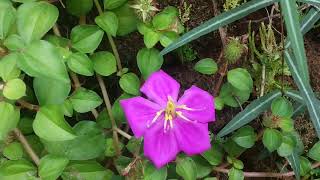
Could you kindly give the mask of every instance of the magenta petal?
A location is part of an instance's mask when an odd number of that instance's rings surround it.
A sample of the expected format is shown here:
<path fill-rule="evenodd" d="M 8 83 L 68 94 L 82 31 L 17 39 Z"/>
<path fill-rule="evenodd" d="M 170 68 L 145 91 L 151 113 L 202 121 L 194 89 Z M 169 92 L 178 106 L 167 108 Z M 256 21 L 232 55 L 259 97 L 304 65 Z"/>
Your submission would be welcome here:
<path fill-rule="evenodd" d="M 163 71 L 161 70 L 159 71 L 154 73 L 150 75 L 150 76 L 143 85 L 140 90 L 142 92 L 150 99 L 154 101 L 164 107 L 166 104 L 168 99 L 168 95 L 172 97 L 174 101 L 176 101 L 178 96 L 180 85 L 179 83 L 170 76 Z"/>
<path fill-rule="evenodd" d="M 127 99 L 119 101 L 122 108 L 123 109 L 128 122 L 136 138 L 137 137 L 138 138 L 142 136 L 147 128 L 147 123 L 152 121 L 152 119 L 156 116 L 156 112 L 160 110 L 160 106 L 144 98 L 140 97 L 135 97 Z"/>
<path fill-rule="evenodd" d="M 181 111 L 184 116 L 191 120 L 203 123 L 205 123 L 216 120 L 215 119 L 214 98 L 207 92 L 195 86 L 192 86 L 192 87 L 185 91 L 182 97 L 178 100 L 178 105 L 185 105 L 189 108 L 193 109 L 194 110 L 189 110 L 177 109 L 177 111 Z"/>
<path fill-rule="evenodd" d="M 175 119 L 175 125 L 174 130 L 178 143 L 179 148 L 188 155 L 190 155 L 199 154 L 204 152 L 211 148 L 210 139 L 208 128 L 208 124 L 206 123 L 202 123 L 188 122 L 179 118 Z"/>
<path fill-rule="evenodd" d="M 144 155 L 152 161 L 157 168 L 160 168 L 170 162 L 174 160 L 179 151 L 176 138 L 174 133 L 169 131 L 165 133 L 164 134 L 163 125 L 163 120 L 158 122 L 154 126 L 146 131 L 144 138 Z"/>

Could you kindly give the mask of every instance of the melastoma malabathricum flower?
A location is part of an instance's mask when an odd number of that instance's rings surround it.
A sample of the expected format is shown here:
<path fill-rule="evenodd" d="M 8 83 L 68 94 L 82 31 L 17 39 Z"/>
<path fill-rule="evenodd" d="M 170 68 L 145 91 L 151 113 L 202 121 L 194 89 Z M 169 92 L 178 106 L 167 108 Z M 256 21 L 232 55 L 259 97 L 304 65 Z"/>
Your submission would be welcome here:
<path fill-rule="evenodd" d="M 185 91 L 183 95 L 178 99 L 180 84 L 174 79 L 163 71 L 161 70 L 150 75 L 150 76 L 143 85 L 140 90 L 148 99 L 141 97 L 136 97 L 123 100 L 120 103 L 123 109 L 128 122 L 136 138 L 144 137 L 144 156 L 151 160 L 158 169 L 174 160 L 179 152 L 182 151 L 189 156 L 202 153 L 211 148 L 210 139 L 208 128 L 208 123 L 215 121 L 214 99 L 209 93 L 195 86 L 193 86 Z"/>

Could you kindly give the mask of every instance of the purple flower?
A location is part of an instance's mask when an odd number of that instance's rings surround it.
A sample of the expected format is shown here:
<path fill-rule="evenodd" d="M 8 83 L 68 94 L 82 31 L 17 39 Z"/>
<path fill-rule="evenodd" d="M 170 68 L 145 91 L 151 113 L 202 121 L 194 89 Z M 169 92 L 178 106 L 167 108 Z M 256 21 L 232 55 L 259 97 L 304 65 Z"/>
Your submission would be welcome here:
<path fill-rule="evenodd" d="M 144 154 L 147 158 L 151 159 L 157 168 L 160 168 L 169 162 L 174 160 L 179 152 L 182 151 L 188 155 L 199 154 L 211 148 L 208 127 L 208 123 L 215 120 L 214 100 L 212 96 L 207 92 L 195 86 L 185 91 L 183 95 L 178 99 L 180 84 L 166 73 L 161 70 L 152 74 L 146 81 L 140 90 L 143 93 L 149 98 L 149 100 L 142 97 L 136 97 L 119 101 L 124 111 L 130 126 L 136 138 L 144 137 Z"/>

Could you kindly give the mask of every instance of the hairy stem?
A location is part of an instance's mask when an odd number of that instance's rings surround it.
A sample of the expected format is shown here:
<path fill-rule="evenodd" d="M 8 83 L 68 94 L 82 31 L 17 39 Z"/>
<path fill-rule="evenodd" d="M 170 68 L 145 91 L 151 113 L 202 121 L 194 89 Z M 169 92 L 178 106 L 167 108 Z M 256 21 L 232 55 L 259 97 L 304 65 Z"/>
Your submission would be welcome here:
<path fill-rule="evenodd" d="M 24 148 L 27 153 L 36 165 L 39 166 L 40 162 L 40 159 L 39 158 L 30 145 L 21 131 L 17 128 L 16 127 L 13 131 L 18 140 L 20 141 Z"/>
<path fill-rule="evenodd" d="M 122 71 L 122 67 L 120 57 L 115 43 L 112 37 L 109 33 L 106 33 L 108 38 L 109 43 L 112 49 L 114 55 L 116 59 L 119 72 L 120 71 Z M 103 13 L 103 11 L 98 0 L 94 0 L 95 5 L 100 15 L 104 14 Z"/>
<path fill-rule="evenodd" d="M 32 111 L 39 111 L 39 106 L 37 105 L 35 105 L 23 100 L 17 100 L 17 104 L 18 102 L 21 106 L 22 107 L 28 109 Z"/>
<path fill-rule="evenodd" d="M 113 132 L 113 136 L 114 144 L 117 155 L 120 155 L 119 141 L 117 131 L 117 125 L 112 113 L 112 108 L 106 87 L 104 82 L 101 76 L 97 74 L 96 76 L 103 95 L 104 100 L 107 110 L 108 114 L 110 118 Z"/>

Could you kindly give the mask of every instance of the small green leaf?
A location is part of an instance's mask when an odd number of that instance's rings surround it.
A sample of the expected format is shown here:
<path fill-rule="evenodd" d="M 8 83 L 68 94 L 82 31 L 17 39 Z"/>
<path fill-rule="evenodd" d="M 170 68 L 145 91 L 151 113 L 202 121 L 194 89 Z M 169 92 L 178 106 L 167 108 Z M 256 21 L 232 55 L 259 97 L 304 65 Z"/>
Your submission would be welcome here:
<path fill-rule="evenodd" d="M 138 67 L 144 79 L 147 79 L 149 75 L 153 73 L 154 72 L 158 71 L 161 67 L 163 63 L 163 57 L 159 55 L 159 51 L 158 50 L 153 48 L 151 49 L 144 48 L 140 50 L 139 51 L 137 55 L 137 61 Z"/>
<path fill-rule="evenodd" d="M 275 129 L 266 128 L 263 134 L 263 138 L 262 140 L 265 147 L 271 152 L 279 148 L 282 142 L 282 133 Z"/>
<path fill-rule="evenodd" d="M 139 147 L 140 149 L 141 143 L 142 145 L 142 141 L 141 139 L 137 139 L 133 137 L 132 137 L 127 144 L 126 147 L 131 153 L 135 153 L 136 152 Z"/>
<path fill-rule="evenodd" d="M 166 180 L 167 178 L 167 167 L 165 166 L 160 169 L 156 169 L 150 162 L 146 162 L 148 163 L 145 166 L 145 168 L 143 180 Z"/>
<path fill-rule="evenodd" d="M 237 157 L 241 155 L 246 149 L 240 146 L 235 142 L 231 139 L 228 139 L 223 145 L 224 150 L 232 157 Z"/>
<path fill-rule="evenodd" d="M 177 174 L 181 176 L 184 180 L 195 180 L 197 176 L 197 171 L 195 162 L 189 157 L 184 157 L 186 158 L 179 158 L 177 161 L 176 170 Z"/>
<path fill-rule="evenodd" d="M 213 166 L 216 166 L 220 164 L 221 162 L 222 164 L 223 157 L 223 153 L 222 149 L 219 145 L 218 143 L 214 143 L 211 148 L 211 149 L 208 150 L 201 155 Z"/>
<path fill-rule="evenodd" d="M 86 54 L 78 52 L 77 52 L 70 55 L 67 60 L 67 64 L 70 69 L 74 72 L 81 75 L 88 76 L 92 76 L 94 73 L 93 63 Z"/>
<path fill-rule="evenodd" d="M 95 25 L 78 25 L 73 28 L 71 32 L 71 37 L 72 47 L 80 52 L 85 53 L 93 53 L 97 48 L 102 40 L 104 32 L 97 26 Z"/>
<path fill-rule="evenodd" d="M 273 101 L 271 105 L 271 110 L 273 114 L 282 117 L 291 117 L 293 113 L 293 108 L 292 103 L 285 98 L 283 97 L 279 97 Z"/>
<path fill-rule="evenodd" d="M 51 4 L 47 2 L 42 1 L 40 2 L 25 3 L 20 6 L 19 7 L 17 13 L 17 28 L 18 32 L 23 39 L 24 39 L 26 43 L 31 43 L 32 41 L 39 40 L 53 27 L 56 22 L 58 18 L 59 14 L 58 8 Z"/>
<path fill-rule="evenodd" d="M 75 179 L 94 180 L 107 180 L 112 179 L 113 173 L 112 171 L 102 166 L 98 163 L 94 161 L 76 161 L 71 163 L 70 163 L 64 171 L 62 175 L 62 179 L 66 180 Z"/>
<path fill-rule="evenodd" d="M 103 76 L 108 76 L 116 72 L 117 71 L 116 60 L 113 54 L 109 52 L 105 51 L 100 51 L 102 52 L 97 52 L 92 55 L 91 58 L 92 60 L 94 65 L 93 66 L 95 71 L 99 74 Z"/>
<path fill-rule="evenodd" d="M 232 137 L 233 141 L 234 141 L 240 146 L 246 148 L 251 148 L 255 143 L 256 139 L 256 135 L 253 128 L 250 126 L 245 126 L 236 131 L 236 132 Z"/>
<path fill-rule="evenodd" d="M 253 81 L 250 74 L 246 69 L 241 68 L 238 68 L 228 71 L 227 77 L 228 81 L 231 85 L 237 89 L 241 90 L 242 91 L 251 91 L 253 87 Z"/>
<path fill-rule="evenodd" d="M 104 0 L 104 9 L 108 9 L 109 10 L 117 8 L 124 4 L 127 0 Z"/>
<path fill-rule="evenodd" d="M 13 179 L 20 180 L 25 180 L 29 179 L 33 176 L 36 175 L 36 169 L 31 162 L 24 160 L 8 160 L 10 161 L 6 161 L 0 165 L 0 179 L 3 180 L 15 180 Z"/>
<path fill-rule="evenodd" d="M 177 8 L 170 6 L 168 6 L 161 12 L 157 14 L 153 17 L 152 21 L 153 27 L 158 30 L 165 30 L 170 28 L 173 22 L 174 22 L 178 15 L 178 11 Z"/>
<path fill-rule="evenodd" d="M 290 118 L 281 118 L 279 123 L 279 127 L 285 132 L 292 132 L 294 129 L 294 123 L 292 119 Z"/>
<path fill-rule="evenodd" d="M 37 77 L 33 79 L 33 86 L 35 94 L 40 105 L 50 105 L 54 104 L 59 105 L 63 104 L 63 103 L 68 96 L 71 90 L 71 83 L 69 82 L 67 83 L 63 82 L 53 79 Z"/>
<path fill-rule="evenodd" d="M 216 106 L 214 106 L 216 110 L 222 110 L 224 107 L 224 102 L 222 98 L 218 96 L 219 97 L 215 97 L 214 101 L 215 105 Z"/>
<path fill-rule="evenodd" d="M 33 129 L 32 125 L 33 121 L 33 118 L 26 117 L 22 117 L 19 122 L 18 127 L 23 134 L 27 135 L 33 133 Z"/>
<path fill-rule="evenodd" d="M 243 91 L 239 90 L 234 87 L 229 83 L 225 83 L 222 87 L 219 96 L 222 100 L 224 104 L 233 107 L 239 107 L 240 104 L 242 104 L 248 100 L 250 96 L 250 91 Z"/>
<path fill-rule="evenodd" d="M 278 146 L 277 152 L 279 156 L 286 157 L 293 153 L 295 146 L 296 145 L 295 142 L 292 137 L 288 135 L 284 135 L 283 137 L 282 135 L 282 142 L 280 146 L 279 148 Z"/>
<path fill-rule="evenodd" d="M 122 123 L 127 122 L 122 108 L 120 105 L 119 101 L 125 99 L 127 99 L 133 97 L 132 95 L 124 93 L 124 94 L 121 95 L 121 96 L 117 98 L 112 107 L 112 113 L 114 117 L 118 123 Z"/>
<path fill-rule="evenodd" d="M 49 141 L 61 141 L 70 140 L 76 138 L 72 129 L 69 124 L 65 121 L 61 107 L 52 105 L 48 105 L 40 108 L 40 109 L 37 113 L 35 119 L 33 123 L 33 127 L 35 134 L 41 138 L 42 138 Z"/>
<path fill-rule="evenodd" d="M 54 79 L 67 83 L 71 82 L 70 81 L 65 64 L 63 58 L 59 53 L 56 47 L 50 43 L 46 41 L 41 40 L 39 41 L 35 41 L 28 46 L 25 50 L 20 53 L 19 61 L 17 61 L 19 67 L 26 73 L 30 76 L 35 77 L 47 78 Z"/>
<path fill-rule="evenodd" d="M 127 93 L 134 95 L 139 95 L 140 93 L 140 89 L 139 91 L 140 85 L 140 81 L 138 77 L 138 76 L 133 73 L 129 73 L 125 74 L 120 78 L 119 83 L 120 87 Z"/>
<path fill-rule="evenodd" d="M 116 151 L 114 143 L 113 138 L 107 138 L 106 141 L 105 156 L 107 157 L 111 157 L 116 156 L 117 152 L 116 154 Z M 122 149 L 124 145 L 121 143 L 119 144 L 118 144 L 119 146 L 120 151 Z"/>
<path fill-rule="evenodd" d="M 312 167 L 311 162 L 306 158 L 302 156 L 300 158 L 300 172 L 301 176 L 305 176 L 306 175 L 311 171 Z"/>
<path fill-rule="evenodd" d="M 314 160 L 316 161 L 320 161 L 320 142 L 318 142 L 309 150 L 308 154 L 308 158 L 309 157 Z"/>
<path fill-rule="evenodd" d="M 167 47 L 168 46 L 175 41 L 179 37 L 177 33 L 172 31 L 169 31 L 161 33 L 160 38 L 160 42 L 163 47 Z"/>
<path fill-rule="evenodd" d="M 12 34 L 8 36 L 3 43 L 3 45 L 7 47 L 9 50 L 13 51 L 17 51 L 23 49 L 26 45 L 24 41 L 19 35 L 15 34 Z"/>
<path fill-rule="evenodd" d="M 233 167 L 233 168 L 230 169 L 228 173 L 229 180 L 244 180 L 244 174 L 242 170 L 237 169 Z"/>
<path fill-rule="evenodd" d="M 129 3 L 126 3 L 126 4 L 118 8 L 113 10 L 117 17 L 119 22 L 118 27 L 117 35 L 119 36 L 123 36 L 127 35 L 132 32 L 136 30 L 138 21 L 139 21 L 133 9 L 129 5 Z M 111 1 L 109 0 L 105 0 L 105 2 L 107 1 Z"/>
<path fill-rule="evenodd" d="M 41 158 L 39 168 L 39 176 L 40 176 L 42 180 L 56 180 L 62 173 L 64 169 L 67 165 L 69 162 L 69 160 L 67 158 L 58 156 L 52 155 L 49 154 Z"/>
<path fill-rule="evenodd" d="M 10 80 L 7 82 L 6 83 L 3 90 L 3 95 L 7 98 L 11 100 L 15 100 L 19 99 L 24 96 L 26 95 L 26 86 L 24 82 L 21 79 L 17 78 L 18 79 L 14 79 Z"/>
<path fill-rule="evenodd" d="M 66 99 L 63 104 L 63 111 L 65 116 L 72 117 L 73 113 L 73 106 L 70 100 L 68 99 Z"/>
<path fill-rule="evenodd" d="M 215 73 L 218 69 L 217 63 L 212 59 L 210 58 L 207 58 L 203 59 L 197 62 L 194 67 L 195 70 L 203 74 L 211 75 Z"/>
<path fill-rule="evenodd" d="M 147 48 L 151 48 L 155 46 L 160 39 L 160 34 L 156 32 L 152 31 L 147 32 L 144 36 L 144 44 L 145 44 Z"/>
<path fill-rule="evenodd" d="M 83 113 L 88 112 L 102 104 L 103 101 L 102 100 L 100 96 L 95 92 L 94 91 L 83 88 L 78 88 L 70 98 L 70 100 L 73 106 L 74 110 L 80 113 Z"/>
<path fill-rule="evenodd" d="M 0 62 L 0 77 L 5 81 L 7 81 L 11 79 L 18 78 L 21 72 L 17 65 L 18 55 L 15 53 L 10 53 L 2 58 Z"/>
<path fill-rule="evenodd" d="M 12 160 L 18 160 L 22 158 L 23 154 L 23 149 L 22 145 L 18 142 L 12 142 L 3 149 L 3 156 L 4 156 L 9 159 Z"/>
<path fill-rule="evenodd" d="M 97 117 L 96 121 L 97 123 L 101 128 L 105 128 L 107 129 L 112 128 L 111 121 L 108 114 L 106 109 L 105 109 L 103 110 L 99 113 L 98 119 Z"/>
<path fill-rule="evenodd" d="M 0 103 L 0 141 L 2 141 L 6 138 L 7 134 L 8 133 L 16 127 L 19 121 L 20 117 L 20 111 L 16 109 L 15 108 L 14 106 L 6 102 L 2 101 Z"/>
<path fill-rule="evenodd" d="M 4 40 L 7 36 L 15 22 L 16 15 L 16 11 L 9 0 L 8 2 L 5 1 L 1 1 L 0 4 L 0 40 Z"/>
<path fill-rule="evenodd" d="M 118 29 L 118 19 L 116 15 L 112 12 L 106 12 L 101 15 L 97 16 L 95 19 L 96 24 L 101 28 L 107 33 L 110 34 L 115 37 Z"/>
<path fill-rule="evenodd" d="M 67 12 L 73 15 L 78 16 L 87 15 L 85 14 L 89 13 L 93 6 L 93 1 L 91 0 L 67 0 L 66 3 L 66 8 Z"/>

